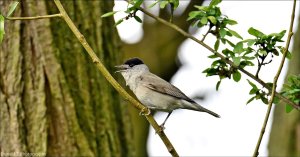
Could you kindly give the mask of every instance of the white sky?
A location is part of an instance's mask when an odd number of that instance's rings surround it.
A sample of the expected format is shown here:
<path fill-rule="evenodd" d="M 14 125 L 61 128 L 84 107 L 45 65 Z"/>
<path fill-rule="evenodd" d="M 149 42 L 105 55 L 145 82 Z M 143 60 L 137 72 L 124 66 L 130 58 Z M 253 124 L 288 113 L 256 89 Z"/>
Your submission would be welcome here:
<path fill-rule="evenodd" d="M 267 106 L 259 101 L 254 101 L 246 106 L 246 101 L 250 98 L 249 94 L 250 86 L 246 80 L 248 76 L 242 75 L 242 79 L 239 83 L 226 79 L 222 81 L 219 91 L 215 92 L 215 85 L 219 77 L 205 77 L 202 71 L 211 65 L 211 61 L 206 56 L 211 54 L 207 49 L 188 39 L 180 47 L 178 56 L 183 65 L 172 79 L 172 83 L 179 88 L 189 96 L 192 96 L 203 93 L 207 93 L 207 99 L 204 101 L 196 101 L 201 105 L 221 115 L 221 119 L 217 119 L 207 114 L 197 112 L 188 110 L 176 110 L 167 121 L 165 132 L 176 149 L 180 156 L 252 156 L 266 112 Z M 267 34 L 288 30 L 292 6 L 292 1 L 223 1 L 220 5 L 222 12 L 230 18 L 236 20 L 239 24 L 231 27 L 246 39 L 251 37 L 247 34 L 248 27 L 253 27 L 258 29 Z M 124 22 L 118 26 L 120 36 L 125 42 L 134 43 L 141 39 L 143 35 L 143 31 L 140 24 L 136 22 L 132 19 Z M 159 137 L 151 127 L 148 142 L 148 151 L 150 156 L 170 156 L 170 155 Z M 271 82 L 277 70 L 280 59 L 273 59 L 273 62 L 262 69 L 259 76 L 266 82 Z M 260 156 L 267 156 L 267 143 L 270 129 L 270 125 L 268 125 L 260 149 Z M 126 3 L 122 1 L 117 1 L 114 10 L 124 10 L 126 7 Z M 160 125 L 167 114 L 165 113 L 159 113 L 154 116 Z M 214 37 L 208 35 L 205 42 L 213 47 Z M 297 7 L 294 30 L 297 28 L 297 21 L 299 13 L 299 7 Z M 285 70 L 279 79 L 278 85 L 282 84 L 285 74 Z M 201 30 L 196 33 L 196 37 L 201 38 L 203 33 Z M 115 20 L 125 16 L 122 14 L 115 14 Z M 254 73 L 256 69 L 251 68 L 246 69 Z M 268 124 L 272 124 L 270 119 Z M 287 40 L 285 35 L 284 40 Z M 139 13 L 140 17 L 143 16 Z"/>

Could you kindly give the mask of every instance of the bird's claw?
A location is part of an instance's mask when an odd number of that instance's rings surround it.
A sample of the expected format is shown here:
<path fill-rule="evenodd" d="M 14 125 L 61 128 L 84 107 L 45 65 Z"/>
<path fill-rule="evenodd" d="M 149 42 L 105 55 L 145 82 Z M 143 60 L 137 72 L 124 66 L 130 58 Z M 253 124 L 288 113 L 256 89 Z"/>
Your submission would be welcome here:
<path fill-rule="evenodd" d="M 164 131 L 165 127 L 164 128 L 164 124 L 161 124 L 160 126 L 159 124 L 159 128 L 160 129 L 156 130 L 156 134 L 158 134 L 163 131 Z"/>
<path fill-rule="evenodd" d="M 164 124 L 162 124 L 159 126 L 162 131 L 165 130 Z"/>
<path fill-rule="evenodd" d="M 141 115 L 139 116 L 143 115 L 147 116 L 151 114 L 151 110 L 145 107 L 140 111 L 139 115 Z"/>

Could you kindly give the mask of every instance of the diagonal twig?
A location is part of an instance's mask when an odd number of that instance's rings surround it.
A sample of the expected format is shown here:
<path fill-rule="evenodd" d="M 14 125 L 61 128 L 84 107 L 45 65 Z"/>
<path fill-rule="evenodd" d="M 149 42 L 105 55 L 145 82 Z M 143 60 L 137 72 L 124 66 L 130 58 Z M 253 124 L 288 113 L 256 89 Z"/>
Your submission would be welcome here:
<path fill-rule="evenodd" d="M 139 7 L 137 8 L 145 14 L 151 17 L 157 21 L 175 30 L 187 38 L 189 38 L 194 41 L 201 45 L 214 54 L 220 58 L 226 63 L 235 68 L 239 70 L 257 82 L 270 91 L 272 90 L 272 87 L 268 86 L 265 82 L 246 70 L 238 66 L 236 66 L 233 62 L 229 60 L 220 53 L 216 51 L 208 45 L 203 42 L 190 34 L 186 32 L 180 28 L 176 25 L 169 22 L 159 17 L 154 15 L 143 8 Z M 300 106 L 295 103 L 291 101 L 287 98 L 275 91 L 275 96 L 282 100 L 286 103 L 290 105 L 295 108 L 295 109 L 300 110 Z"/>
<path fill-rule="evenodd" d="M 135 99 L 128 94 L 122 87 L 112 76 L 97 56 L 93 50 L 87 42 L 85 38 L 80 32 L 75 25 L 66 12 L 61 3 L 60 0 L 54 0 L 55 3 L 63 19 L 67 24 L 76 37 L 85 49 L 92 60 L 95 64 L 98 69 L 114 88 L 118 91 L 121 96 L 132 104 L 138 109 L 142 111 L 148 110 L 149 113 L 150 113 L 149 110 Z M 148 121 L 152 126 L 160 137 L 164 143 L 171 155 L 176 157 L 179 156 L 172 144 L 162 129 L 157 123 L 154 119 L 152 115 L 148 114 L 149 115 L 145 115 L 145 116 Z"/>
<path fill-rule="evenodd" d="M 256 147 L 254 151 L 253 157 L 255 157 L 259 155 L 259 149 L 268 121 L 275 95 L 277 84 L 278 79 L 280 75 L 285 61 L 288 50 L 290 44 L 291 38 L 293 34 L 293 29 L 295 13 L 296 4 L 296 0 L 294 0 L 293 7 L 289 29 L 289 33 L 287 39 L 286 45 L 284 50 L 280 65 L 276 74 L 274 77 L 271 97 L 268 103 L 268 108 L 265 117 L 263 125 L 257 142 Z"/>
<path fill-rule="evenodd" d="M 30 17 L 5 17 L 5 19 L 10 20 L 31 20 L 42 19 L 49 18 L 60 17 L 63 15 L 59 14 L 55 14 L 51 15 L 45 15 Z"/>

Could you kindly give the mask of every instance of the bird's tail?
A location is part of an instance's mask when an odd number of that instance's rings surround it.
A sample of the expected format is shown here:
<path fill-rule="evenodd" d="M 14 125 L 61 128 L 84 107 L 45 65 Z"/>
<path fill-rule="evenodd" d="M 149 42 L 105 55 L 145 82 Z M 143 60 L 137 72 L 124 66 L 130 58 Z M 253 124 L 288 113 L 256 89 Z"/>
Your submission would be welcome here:
<path fill-rule="evenodd" d="M 218 114 L 203 107 L 196 103 L 190 103 L 193 105 L 191 109 L 190 107 L 189 109 L 202 112 L 205 112 L 215 117 L 220 118 L 220 114 L 219 116 Z"/>

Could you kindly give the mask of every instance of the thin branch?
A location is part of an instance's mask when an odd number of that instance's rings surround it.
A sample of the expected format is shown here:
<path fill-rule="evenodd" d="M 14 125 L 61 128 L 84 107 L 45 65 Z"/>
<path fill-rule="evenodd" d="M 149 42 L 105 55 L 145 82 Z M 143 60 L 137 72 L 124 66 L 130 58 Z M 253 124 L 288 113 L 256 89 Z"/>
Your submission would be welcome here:
<path fill-rule="evenodd" d="M 55 14 L 51 15 L 44 15 L 40 16 L 28 17 L 5 17 L 5 19 L 10 20 L 33 20 L 40 19 L 51 18 L 58 17 L 62 17 L 62 15 L 60 14 Z"/>
<path fill-rule="evenodd" d="M 258 75 L 261 68 L 261 62 L 260 62 L 258 57 L 256 57 L 258 64 L 258 68 L 255 75 L 258 79 Z"/>
<path fill-rule="evenodd" d="M 173 23 L 174 11 L 174 4 L 172 3 L 170 3 L 170 12 L 171 10 L 170 15 L 170 21 L 169 19 L 170 23 Z"/>
<path fill-rule="evenodd" d="M 161 18 L 156 16 L 144 9 L 140 7 L 138 9 L 144 13 L 145 14 L 153 18 L 159 22 L 175 30 L 180 33 L 187 38 L 189 38 L 201 45 L 220 58 L 226 63 L 239 70 L 257 82 L 270 91 L 272 90 L 272 87 L 267 86 L 267 84 L 263 81 L 255 76 L 251 73 L 240 67 L 235 65 L 232 61 L 229 60 L 220 53 L 219 53 L 212 48 L 208 45 L 201 41 L 195 37 L 186 32 L 177 26 Z M 281 99 L 282 100 L 286 103 L 294 107 L 295 109 L 300 110 L 300 106 L 293 102 L 288 99 L 280 94 L 276 92 L 275 91 L 275 96 Z"/>
<path fill-rule="evenodd" d="M 280 75 L 285 61 L 288 50 L 290 44 L 291 38 L 293 34 L 293 29 L 295 13 L 296 4 L 296 0 L 294 0 L 293 8 L 291 16 L 290 26 L 289 29 L 289 33 L 287 39 L 286 45 L 284 50 L 280 65 L 279 66 L 278 70 L 274 78 L 273 83 L 272 92 L 271 97 L 268 104 L 268 107 L 264 121 L 260 134 L 259 138 L 257 142 L 256 147 L 254 152 L 253 157 L 257 157 L 259 154 L 259 148 L 264 134 L 271 110 L 275 95 L 277 84 L 278 79 Z"/>
<path fill-rule="evenodd" d="M 201 42 L 204 42 L 205 39 L 210 32 L 212 28 L 211 24 L 209 27 L 209 28 L 205 34 L 204 33 L 202 40 L 201 38 Z"/>
<path fill-rule="evenodd" d="M 103 75 L 109 82 L 120 94 L 124 99 L 128 101 L 135 106 L 135 107 L 143 112 L 148 111 L 148 113 L 150 113 L 150 110 L 148 109 L 127 93 L 122 87 L 112 76 L 97 56 L 93 50 L 87 42 L 85 38 L 76 27 L 72 20 L 70 18 L 67 14 L 59 0 L 54 0 L 55 3 L 63 18 L 71 30 L 82 45 L 85 49 L 96 66 Z M 147 114 L 145 116 L 148 121 L 152 126 L 160 137 L 164 143 L 171 155 L 176 157 L 179 156 L 172 144 L 169 140 L 164 132 L 154 119 L 152 115 L 151 114 Z"/>

